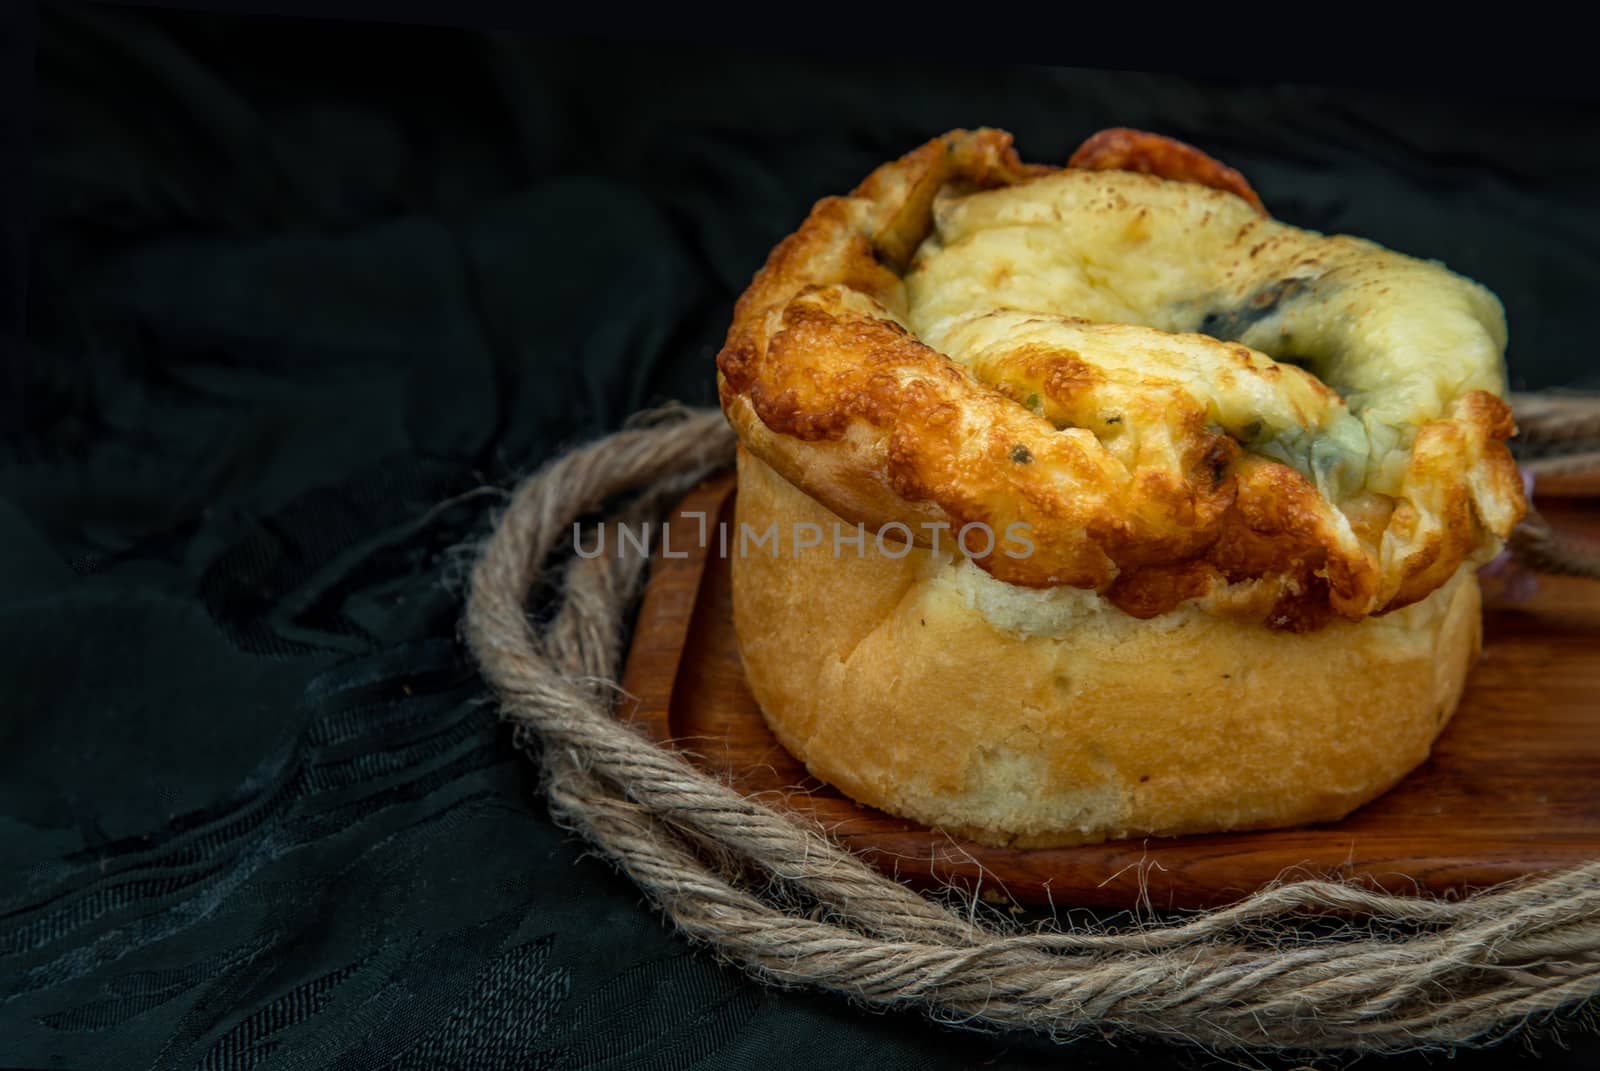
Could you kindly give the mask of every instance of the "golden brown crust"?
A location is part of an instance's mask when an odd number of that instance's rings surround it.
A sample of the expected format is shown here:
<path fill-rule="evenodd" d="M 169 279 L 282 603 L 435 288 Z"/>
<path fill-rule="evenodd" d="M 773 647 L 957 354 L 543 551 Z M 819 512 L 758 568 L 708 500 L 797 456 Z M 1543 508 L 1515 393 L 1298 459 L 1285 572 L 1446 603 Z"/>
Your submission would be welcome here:
<path fill-rule="evenodd" d="M 1068 844 L 1118 837 L 1260 828 L 1336 819 L 1387 789 L 1419 762 L 1454 710 L 1479 643 L 1478 587 L 1465 569 L 1422 602 L 1396 614 L 1295 635 L 1184 607 L 1156 622 L 1134 620 L 1085 591 L 1016 589 L 958 561 L 918 548 L 899 558 L 877 553 L 835 555 L 826 540 L 800 553 L 785 542 L 774 557 L 755 551 L 733 557 L 734 617 L 747 679 L 776 737 L 819 777 L 863 803 L 979 841 L 1020 846 Z M 741 448 L 736 522 L 758 532 L 813 522 L 827 532 L 838 519 Z"/>
<path fill-rule="evenodd" d="M 721 404 L 746 446 L 833 512 L 874 529 L 905 523 L 926 546 L 922 524 L 1028 525 L 1036 551 L 1024 559 L 990 554 L 977 563 L 998 578 L 1023 587 L 1077 586 L 1101 592 L 1127 613 L 1148 618 L 1195 599 L 1212 610 L 1291 629 L 1317 628 L 1334 612 L 1351 619 L 1398 609 L 1428 595 L 1467 561 L 1487 557 L 1523 511 L 1519 478 L 1501 439 L 1511 432 L 1509 410 L 1489 391 L 1470 390 L 1416 430 L 1400 492 L 1333 503 L 1301 470 L 1249 451 L 1192 390 L 1157 377 L 1118 385 L 1068 347 L 1002 341 L 989 364 L 962 366 L 909 333 L 905 271 L 933 229 L 940 198 L 1063 178 L 1066 173 L 1021 162 L 1003 131 L 952 131 L 873 173 L 848 197 L 821 200 L 799 230 L 779 245 L 740 300 L 718 363 Z M 1316 427 L 1351 420 L 1343 399 L 1308 375 L 1242 346 L 1194 335 L 1161 336 L 1239 363 L 1239 373 L 1294 402 Z M 1231 240 L 1240 264 L 1281 266 L 1301 255 L 1292 233 L 1256 240 L 1249 225 Z M 1125 457 L 1096 422 L 1108 396 L 1133 411 L 1150 449 Z M 1228 176 L 1166 146 L 1173 170 L 1226 183 Z M 1148 328 L 1090 323 L 1078 332 L 1097 344 L 1117 345 L 1116 330 L 1162 335 Z M 1115 212 L 1157 180 L 1131 176 L 1110 187 Z M 1209 219 L 1227 216 L 1232 195 L 1197 189 Z M 1369 254 L 1348 245 L 1326 247 L 1329 264 Z M 1037 383 L 1037 406 L 1025 404 L 1024 383 Z M 1149 214 L 1142 209 L 1128 217 L 1141 227 Z"/>
<path fill-rule="evenodd" d="M 1259 196 L 1241 173 L 1188 144 L 1166 136 L 1125 128 L 1109 128 L 1091 136 L 1069 157 L 1068 166 L 1090 170 L 1124 170 L 1153 175 L 1166 179 L 1197 184 L 1230 192 L 1246 200 L 1264 216 L 1268 213 Z"/>

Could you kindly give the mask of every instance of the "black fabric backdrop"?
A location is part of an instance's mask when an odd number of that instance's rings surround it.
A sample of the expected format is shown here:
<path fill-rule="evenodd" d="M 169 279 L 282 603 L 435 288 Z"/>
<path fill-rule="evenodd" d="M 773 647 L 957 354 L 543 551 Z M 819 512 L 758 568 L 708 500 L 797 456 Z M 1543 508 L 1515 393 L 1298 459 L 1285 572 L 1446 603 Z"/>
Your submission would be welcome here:
<path fill-rule="evenodd" d="M 871 1014 L 825 994 L 764 990 L 677 939 L 626 882 L 551 825 L 456 636 L 463 542 L 480 532 L 493 494 L 557 450 L 662 399 L 712 402 L 712 358 L 738 290 L 813 201 L 947 127 L 989 123 L 1014 130 L 1026 157 L 1060 161 L 1083 136 L 1107 124 L 1151 127 L 1194 141 L 1245 171 L 1281 219 L 1362 234 L 1481 278 L 1506 300 L 1515 386 L 1600 385 L 1589 342 L 1600 279 L 1600 109 L 1592 103 L 1214 82 L 1145 74 L 838 57 L 448 29 L 104 9 L 45 11 L 37 40 L 26 349 L 14 367 L 0 490 L 0 1065 L 221 1068 L 710 1068 L 1208 1065 L 1207 1054 L 1147 1044 L 1082 1042 L 1064 1054 L 1039 1040 L 938 1028 L 911 1014 Z M 1567 1066 L 1593 1066 L 1600 1046 L 1570 1031 L 1539 1046 Z M 1516 1044 L 1453 1065 L 1495 1067 L 1522 1051 Z"/>

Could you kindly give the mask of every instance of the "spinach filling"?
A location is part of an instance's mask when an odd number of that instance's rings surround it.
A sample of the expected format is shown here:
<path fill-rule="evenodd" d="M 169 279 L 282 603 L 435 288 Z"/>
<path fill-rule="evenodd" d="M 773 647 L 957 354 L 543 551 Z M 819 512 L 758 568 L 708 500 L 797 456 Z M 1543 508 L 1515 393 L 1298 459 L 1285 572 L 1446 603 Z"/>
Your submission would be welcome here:
<path fill-rule="evenodd" d="M 1192 331 L 1224 341 L 1240 341 L 1246 333 L 1269 317 L 1281 311 L 1288 304 L 1311 290 L 1315 279 L 1299 278 L 1288 278 L 1277 281 L 1259 289 L 1241 304 L 1232 308 L 1209 311 L 1200 316 Z"/>
<path fill-rule="evenodd" d="M 1294 365 L 1313 375 L 1345 399 L 1350 411 L 1340 411 L 1329 426 L 1314 430 L 1297 426 L 1271 427 L 1258 418 L 1241 427 L 1223 429 L 1249 451 L 1290 466 L 1312 480 L 1326 499 L 1335 500 L 1360 491 L 1365 486 L 1372 445 L 1366 424 L 1355 414 L 1360 405 L 1329 375 L 1340 362 L 1291 352 L 1292 340 L 1288 331 L 1279 331 L 1277 353 L 1263 345 L 1263 335 L 1274 334 L 1268 321 L 1298 302 L 1326 297 L 1329 287 L 1324 276 L 1282 279 L 1262 287 L 1237 306 L 1205 311 L 1192 319 L 1194 331 L 1227 342 L 1239 342 L 1269 354 L 1277 363 Z"/>
<path fill-rule="evenodd" d="M 1260 430 L 1253 436 L 1233 434 L 1251 452 L 1293 467 L 1313 481 L 1324 498 L 1335 501 L 1358 492 L 1365 486 L 1368 457 L 1368 443 L 1365 429 L 1359 420 L 1347 413 L 1341 415 L 1330 428 L 1314 431 L 1296 426 L 1279 429 L 1262 429 L 1259 420 L 1250 427 Z"/>

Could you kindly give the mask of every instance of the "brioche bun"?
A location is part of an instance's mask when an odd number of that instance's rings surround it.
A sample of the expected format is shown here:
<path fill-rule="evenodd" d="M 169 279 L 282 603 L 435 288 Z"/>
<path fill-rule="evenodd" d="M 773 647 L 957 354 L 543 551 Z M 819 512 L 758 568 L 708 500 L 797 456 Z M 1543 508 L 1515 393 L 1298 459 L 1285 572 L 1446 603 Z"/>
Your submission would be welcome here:
<path fill-rule="evenodd" d="M 1491 291 L 1438 263 L 1274 220 L 1239 173 L 1174 140 L 1122 129 L 1091 138 L 1064 169 L 1023 162 L 1002 130 L 953 131 L 877 169 L 847 196 L 825 198 L 771 256 L 740 299 L 718 361 L 719 401 L 740 442 L 740 530 L 776 531 L 774 553 L 742 546 L 733 561 L 735 624 L 750 685 L 778 739 L 820 777 L 861 802 L 990 844 L 1053 845 L 1129 836 L 1247 829 L 1335 819 L 1384 791 L 1420 762 L 1454 711 L 1481 640 L 1476 567 L 1491 559 L 1526 510 L 1521 480 L 1504 440 L 1515 431 L 1505 394 L 1503 309 Z M 865 541 L 798 543 L 801 528 Z M 951 536 L 980 528 L 976 550 Z M 1022 531 L 1022 553 L 998 546 Z"/>
<path fill-rule="evenodd" d="M 868 805 L 986 844 L 1043 847 L 1135 836 L 1262 828 L 1336 819 L 1388 789 L 1422 760 L 1455 709 L 1480 644 L 1480 595 L 1475 573 L 1466 568 L 1421 602 L 1387 615 L 1296 634 L 1184 607 L 1149 621 L 1131 617 L 1092 592 L 1072 588 L 1028 589 L 1000 582 L 960 555 L 903 546 L 881 555 L 869 533 L 861 556 L 851 544 L 834 556 L 834 525 L 849 539 L 856 531 L 742 448 L 739 453 L 736 524 L 763 533 L 775 523 L 784 540 L 774 558 L 766 547 L 732 556 L 734 620 L 748 682 L 774 734 L 815 776 Z M 786 535 L 809 522 L 827 534 L 820 545 L 794 552 Z"/>

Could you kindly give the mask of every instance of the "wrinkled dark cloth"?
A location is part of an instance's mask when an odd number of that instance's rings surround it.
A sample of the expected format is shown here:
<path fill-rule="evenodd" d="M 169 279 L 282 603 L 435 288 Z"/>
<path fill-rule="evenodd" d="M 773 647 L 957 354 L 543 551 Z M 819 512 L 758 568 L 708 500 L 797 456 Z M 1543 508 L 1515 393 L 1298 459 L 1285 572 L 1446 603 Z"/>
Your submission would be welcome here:
<path fill-rule="evenodd" d="M 456 634 L 465 552 L 503 488 L 553 453 L 666 399 L 713 402 L 712 359 L 739 289 L 813 202 L 947 127 L 986 124 L 1013 129 L 1026 158 L 1062 161 L 1081 138 L 1108 124 L 1154 128 L 1197 143 L 1243 171 L 1282 220 L 1363 235 L 1479 277 L 1506 301 L 1515 386 L 1600 385 L 1592 353 L 1594 295 L 1600 294 L 1600 109 L 1594 104 L 1214 83 L 1158 75 L 811 55 L 448 29 L 98 8 L 45 11 L 38 30 L 26 348 L 11 373 L 18 417 L 0 439 L 0 984 L 0 1066 L 213 1068 L 646 1068 L 1211 1065 L 1206 1054 L 1151 1044 L 1081 1041 L 1064 1054 L 1038 1038 L 974 1034 L 905 1014 L 871 1014 L 831 995 L 765 989 L 678 939 L 626 881 L 552 825 Z M 1593 1066 L 1600 1047 L 1572 1031 L 1539 1044 L 1555 1064 Z M 1453 1065 L 1496 1067 L 1522 1051 L 1516 1044 Z"/>

